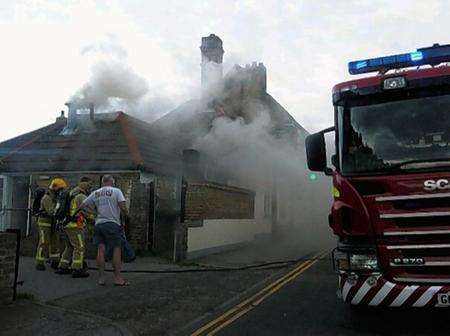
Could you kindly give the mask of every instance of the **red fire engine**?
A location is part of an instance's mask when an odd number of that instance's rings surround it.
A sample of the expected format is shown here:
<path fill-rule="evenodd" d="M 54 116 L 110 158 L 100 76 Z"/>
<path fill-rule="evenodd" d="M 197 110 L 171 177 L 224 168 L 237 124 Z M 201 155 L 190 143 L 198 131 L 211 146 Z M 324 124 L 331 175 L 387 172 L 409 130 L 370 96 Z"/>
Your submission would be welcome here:
<path fill-rule="evenodd" d="M 405 306 L 423 307 L 438 306 L 450 306 L 450 64 L 450 45 L 437 45 L 420 49 L 415 52 L 350 62 L 348 71 L 352 74 L 362 74 L 377 71 L 376 75 L 339 84 L 333 88 L 333 98 L 335 126 L 309 136 L 306 140 L 308 164 L 311 171 L 322 171 L 333 177 L 333 189 L 334 199 L 328 224 L 339 238 L 338 245 L 333 253 L 335 269 L 339 275 L 340 295 L 344 301 L 353 305 L 386 306 L 396 307 Z M 327 167 L 324 133 L 335 131 L 335 153 L 330 160 L 335 169 Z"/>

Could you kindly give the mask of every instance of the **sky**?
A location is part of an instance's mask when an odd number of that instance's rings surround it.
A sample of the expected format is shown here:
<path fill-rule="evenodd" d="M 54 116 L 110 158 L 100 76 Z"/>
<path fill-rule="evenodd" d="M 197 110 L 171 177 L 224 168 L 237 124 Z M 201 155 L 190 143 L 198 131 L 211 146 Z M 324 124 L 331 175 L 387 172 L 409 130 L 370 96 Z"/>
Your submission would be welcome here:
<path fill-rule="evenodd" d="M 200 83 L 200 38 L 213 33 L 221 37 L 224 43 L 224 67 L 226 71 L 235 63 L 263 62 L 268 70 L 268 92 L 275 98 L 311 133 L 332 125 L 331 89 L 335 84 L 350 79 L 347 70 L 347 62 L 354 60 L 407 52 L 436 43 L 450 43 L 450 1 L 401 1 L 336 1 L 316 0 L 294 1 L 271 0 L 213 1 L 180 0 L 150 1 L 92 1 L 0 0 L 0 89 L 1 105 L 0 142 L 54 122 L 67 101 L 90 79 L 98 62 L 113 60 L 146 80 L 150 104 L 148 120 L 159 116 L 166 110 L 184 101 L 198 96 Z"/>

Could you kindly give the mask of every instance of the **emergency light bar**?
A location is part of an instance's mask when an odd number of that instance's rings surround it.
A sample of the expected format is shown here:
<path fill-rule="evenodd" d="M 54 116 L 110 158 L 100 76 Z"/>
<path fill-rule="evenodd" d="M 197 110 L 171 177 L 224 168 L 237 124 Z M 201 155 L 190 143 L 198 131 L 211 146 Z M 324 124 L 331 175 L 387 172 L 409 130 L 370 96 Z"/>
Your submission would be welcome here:
<path fill-rule="evenodd" d="M 445 62 L 450 62 L 450 45 L 443 45 L 435 44 L 431 47 L 418 49 L 414 52 L 369 59 L 350 62 L 348 64 L 349 74 L 359 74 L 380 71 L 387 71 L 387 70 L 427 64 L 430 65 L 436 65 Z"/>

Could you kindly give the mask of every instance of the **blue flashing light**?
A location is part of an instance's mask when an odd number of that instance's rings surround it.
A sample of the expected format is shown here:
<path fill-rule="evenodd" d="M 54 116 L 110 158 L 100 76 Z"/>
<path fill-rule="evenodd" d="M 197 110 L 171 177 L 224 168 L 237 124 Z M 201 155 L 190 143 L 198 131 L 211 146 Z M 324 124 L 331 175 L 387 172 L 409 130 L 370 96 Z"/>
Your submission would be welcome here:
<path fill-rule="evenodd" d="M 356 63 L 356 68 L 359 69 L 367 67 L 367 61 L 360 61 Z"/>
<path fill-rule="evenodd" d="M 423 59 L 423 53 L 421 51 L 418 51 L 410 53 L 410 57 L 412 61 L 419 61 Z"/>
<path fill-rule="evenodd" d="M 402 54 L 380 57 L 370 59 L 354 61 L 355 62 L 349 62 L 348 67 L 350 74 L 358 74 L 402 68 L 426 64 L 435 65 L 445 62 L 450 62 L 450 45 L 440 45 L 436 44 L 431 47 L 418 49 L 419 50 L 413 52 Z"/>

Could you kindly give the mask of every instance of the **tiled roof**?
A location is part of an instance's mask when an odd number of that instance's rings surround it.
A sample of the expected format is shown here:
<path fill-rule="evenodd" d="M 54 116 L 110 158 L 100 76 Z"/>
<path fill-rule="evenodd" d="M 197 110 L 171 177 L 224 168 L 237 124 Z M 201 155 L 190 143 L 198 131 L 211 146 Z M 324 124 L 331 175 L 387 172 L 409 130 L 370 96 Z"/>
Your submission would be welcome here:
<path fill-rule="evenodd" d="M 94 123 L 94 128 L 92 132 L 76 132 L 71 135 L 60 135 L 66 122 L 59 121 L 37 130 L 0 143 L 0 173 L 23 172 L 68 171 L 106 171 L 129 170 L 141 170 L 166 174 L 172 174 L 179 168 L 181 156 L 166 150 L 156 130 L 152 129 L 151 125 L 121 112 L 113 114 L 98 114 Z"/>

